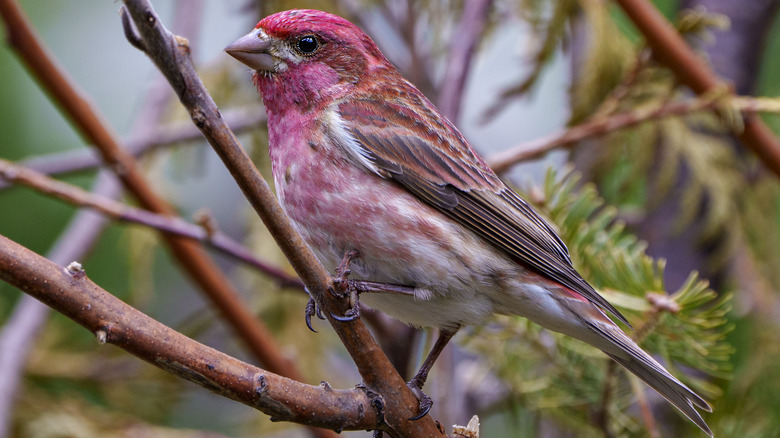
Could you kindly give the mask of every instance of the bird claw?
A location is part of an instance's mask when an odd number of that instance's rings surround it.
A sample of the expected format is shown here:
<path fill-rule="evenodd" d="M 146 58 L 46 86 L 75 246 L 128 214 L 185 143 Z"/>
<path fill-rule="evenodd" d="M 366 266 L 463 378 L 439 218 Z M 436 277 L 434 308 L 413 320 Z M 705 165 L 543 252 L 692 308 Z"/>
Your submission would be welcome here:
<path fill-rule="evenodd" d="M 359 252 L 355 250 L 350 250 L 345 253 L 344 257 L 338 267 L 335 275 L 332 281 L 332 287 L 327 289 L 334 297 L 343 299 L 348 298 L 350 307 L 343 316 L 339 316 L 331 312 L 330 315 L 336 320 L 342 322 L 350 322 L 360 318 L 360 313 L 359 300 L 358 296 L 360 291 L 352 281 L 348 279 L 350 273 L 349 266 L 352 260 L 359 256 Z M 305 321 L 307 326 L 312 332 L 317 333 L 313 328 L 311 322 L 311 317 L 315 315 L 320 319 L 325 319 L 320 308 L 307 289 L 305 290 L 310 297 L 305 310 Z"/>
<path fill-rule="evenodd" d="M 415 421 L 420 419 L 426 416 L 429 412 L 433 405 L 432 399 L 422 391 L 423 382 L 414 377 L 412 380 L 407 383 L 407 385 L 413 393 L 419 400 L 419 410 L 418 414 L 408 419 L 411 421 Z"/>
<path fill-rule="evenodd" d="M 339 316 L 332 313 L 331 312 L 331 316 L 335 319 L 342 322 L 348 322 L 356 320 L 360 317 L 360 310 L 359 303 L 356 302 L 354 306 L 345 312 L 344 316 Z"/>
<path fill-rule="evenodd" d="M 315 300 L 310 296 L 310 297 L 305 309 L 305 321 L 308 328 L 314 333 L 318 333 L 312 326 L 311 321 L 311 317 L 315 316 L 323 321 L 325 318 Z M 306 290 L 307 294 L 309 293 L 307 288 Z"/>

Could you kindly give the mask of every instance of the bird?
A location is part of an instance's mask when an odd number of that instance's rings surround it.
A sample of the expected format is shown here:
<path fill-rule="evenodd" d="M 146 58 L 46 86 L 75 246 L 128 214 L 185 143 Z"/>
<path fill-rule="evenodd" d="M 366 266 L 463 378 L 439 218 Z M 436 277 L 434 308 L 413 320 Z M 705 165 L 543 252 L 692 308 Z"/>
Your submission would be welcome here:
<path fill-rule="evenodd" d="M 227 53 L 253 70 L 252 78 L 266 108 L 272 173 L 279 202 L 292 223 L 326 268 L 335 270 L 349 253 L 356 255 L 349 263 L 350 278 L 399 286 L 394 293 L 361 293 L 360 301 L 414 327 L 438 327 L 440 335 L 410 386 L 420 400 L 418 419 L 427 413 L 432 401 L 421 390 L 437 356 L 460 327 L 481 323 L 494 314 L 519 315 L 541 326 L 595 346 L 654 389 L 711 437 L 712 433 L 696 408 L 712 413 L 710 405 L 637 345 L 606 313 L 630 327 L 625 317 L 596 291 L 574 268 L 568 249 L 555 230 L 521 196 L 503 182 L 454 125 L 388 61 L 371 38 L 349 20 L 323 11 L 293 9 L 264 17 L 254 29 L 225 48 Z"/>

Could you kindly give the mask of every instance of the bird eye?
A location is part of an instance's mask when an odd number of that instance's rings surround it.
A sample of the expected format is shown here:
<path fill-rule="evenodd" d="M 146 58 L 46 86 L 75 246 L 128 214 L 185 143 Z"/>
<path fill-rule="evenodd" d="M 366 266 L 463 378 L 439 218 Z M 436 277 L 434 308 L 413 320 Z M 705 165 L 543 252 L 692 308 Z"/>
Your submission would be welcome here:
<path fill-rule="evenodd" d="M 297 48 L 301 53 L 306 54 L 311 54 L 317 50 L 319 46 L 319 43 L 316 37 L 311 35 L 301 37 L 296 44 Z"/>

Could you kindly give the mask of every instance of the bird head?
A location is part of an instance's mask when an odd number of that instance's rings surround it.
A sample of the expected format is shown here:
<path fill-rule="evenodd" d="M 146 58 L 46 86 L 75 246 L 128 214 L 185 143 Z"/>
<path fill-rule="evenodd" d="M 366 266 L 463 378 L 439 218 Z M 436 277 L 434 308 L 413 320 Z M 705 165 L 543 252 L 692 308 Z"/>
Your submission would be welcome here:
<path fill-rule="evenodd" d="M 302 75 L 339 82 L 355 82 L 374 66 L 386 66 L 390 64 L 369 37 L 355 25 L 338 16 L 317 10 L 290 10 L 271 15 L 262 19 L 252 31 L 224 48 L 227 53 L 267 78 L 278 76 L 298 77 Z"/>

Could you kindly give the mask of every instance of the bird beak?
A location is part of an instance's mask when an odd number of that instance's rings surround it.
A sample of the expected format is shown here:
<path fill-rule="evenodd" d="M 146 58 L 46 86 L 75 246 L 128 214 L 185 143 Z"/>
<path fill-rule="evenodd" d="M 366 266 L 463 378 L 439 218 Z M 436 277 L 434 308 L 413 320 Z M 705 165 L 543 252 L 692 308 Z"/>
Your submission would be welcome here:
<path fill-rule="evenodd" d="M 276 70 L 276 63 L 273 55 L 268 52 L 271 47 L 271 43 L 265 33 L 260 29 L 256 29 L 228 45 L 224 50 L 231 56 L 255 70 L 266 71 L 272 72 Z"/>

